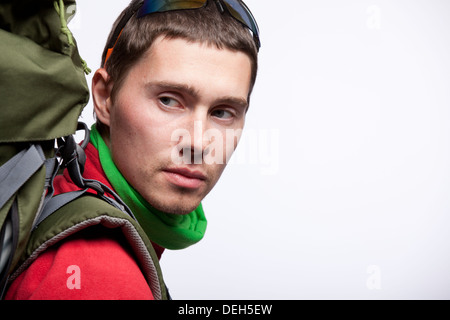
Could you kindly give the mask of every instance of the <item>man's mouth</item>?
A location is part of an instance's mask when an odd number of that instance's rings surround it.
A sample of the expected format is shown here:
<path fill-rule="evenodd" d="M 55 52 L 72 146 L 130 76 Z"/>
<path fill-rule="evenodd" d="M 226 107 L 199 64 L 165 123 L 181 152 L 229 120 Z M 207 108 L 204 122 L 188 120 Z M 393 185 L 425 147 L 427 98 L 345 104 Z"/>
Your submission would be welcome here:
<path fill-rule="evenodd" d="M 191 170 L 187 168 L 170 168 L 163 171 L 167 178 L 169 182 L 177 186 L 182 188 L 193 189 L 197 189 L 201 187 L 205 183 L 206 179 L 206 175 L 199 171 L 195 170 Z"/>

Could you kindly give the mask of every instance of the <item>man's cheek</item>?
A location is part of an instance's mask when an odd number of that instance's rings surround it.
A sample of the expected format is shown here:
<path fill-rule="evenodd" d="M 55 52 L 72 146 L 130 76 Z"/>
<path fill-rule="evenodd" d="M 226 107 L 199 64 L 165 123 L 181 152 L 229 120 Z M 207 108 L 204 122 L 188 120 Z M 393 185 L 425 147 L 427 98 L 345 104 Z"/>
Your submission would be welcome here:
<path fill-rule="evenodd" d="M 224 131 L 215 129 L 210 129 L 205 132 L 205 140 L 209 142 L 205 150 L 204 160 L 206 164 L 214 164 L 223 165 L 227 165 L 237 147 L 239 141 L 242 134 L 242 129 L 228 129 Z"/>

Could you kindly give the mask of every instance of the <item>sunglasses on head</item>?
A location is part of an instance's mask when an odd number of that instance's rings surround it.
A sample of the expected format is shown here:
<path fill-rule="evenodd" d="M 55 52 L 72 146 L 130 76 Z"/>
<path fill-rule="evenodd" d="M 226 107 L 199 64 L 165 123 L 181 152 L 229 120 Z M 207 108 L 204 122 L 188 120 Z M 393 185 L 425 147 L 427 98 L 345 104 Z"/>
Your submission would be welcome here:
<path fill-rule="evenodd" d="M 120 36 L 123 29 L 131 17 L 137 12 L 137 17 L 140 18 L 149 14 L 159 12 L 164 12 L 176 10 L 197 9 L 204 7 L 207 4 L 208 0 L 146 0 L 142 1 L 139 1 L 136 6 L 129 8 L 117 26 L 113 35 L 108 45 L 108 49 L 105 59 L 105 65 L 113 50 L 116 43 Z M 241 0 L 211 0 L 215 2 L 218 8 L 221 13 L 227 12 L 235 19 L 241 23 L 252 32 L 255 43 L 258 50 L 261 46 L 259 35 L 259 29 L 256 21 L 249 9 Z"/>

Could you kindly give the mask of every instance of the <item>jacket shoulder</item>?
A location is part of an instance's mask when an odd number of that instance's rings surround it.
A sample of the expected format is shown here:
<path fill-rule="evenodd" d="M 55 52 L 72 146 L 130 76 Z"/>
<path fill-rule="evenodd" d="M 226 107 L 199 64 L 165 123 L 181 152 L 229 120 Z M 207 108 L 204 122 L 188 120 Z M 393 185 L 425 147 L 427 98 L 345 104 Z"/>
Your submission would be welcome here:
<path fill-rule="evenodd" d="M 154 299 L 153 295 L 130 247 L 120 230 L 105 228 L 99 225 L 87 228 L 61 241 L 40 254 L 29 266 L 11 285 L 5 299 L 17 299 L 21 300 L 36 299 L 40 300 L 47 299 L 53 300 L 57 299 L 72 300 L 111 299 L 115 300 L 128 299 Z"/>
<path fill-rule="evenodd" d="M 11 281 L 15 280 L 20 274 L 29 268 L 34 261 L 40 256 L 64 240 L 73 237 L 82 231 L 93 228 L 103 228 L 115 230 L 120 233 L 128 245 L 147 282 L 154 297 L 157 300 L 166 298 L 166 289 L 159 264 L 158 258 L 154 250 L 150 241 L 138 223 L 129 216 L 121 211 L 115 208 L 103 200 L 91 195 L 85 195 L 65 205 L 40 223 L 36 229 L 31 234 L 26 250 L 19 268 L 12 274 Z"/>

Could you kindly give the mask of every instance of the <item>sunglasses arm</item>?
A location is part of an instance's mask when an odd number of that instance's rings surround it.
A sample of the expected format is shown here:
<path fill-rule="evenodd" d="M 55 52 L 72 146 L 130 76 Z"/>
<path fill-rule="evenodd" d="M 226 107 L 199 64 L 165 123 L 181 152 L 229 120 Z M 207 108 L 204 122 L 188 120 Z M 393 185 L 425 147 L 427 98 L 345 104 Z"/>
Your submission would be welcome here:
<path fill-rule="evenodd" d="M 223 14 L 225 11 L 224 7 L 223 6 L 223 5 L 220 0 L 214 0 L 214 2 L 215 2 L 218 9 L 221 14 Z"/>

